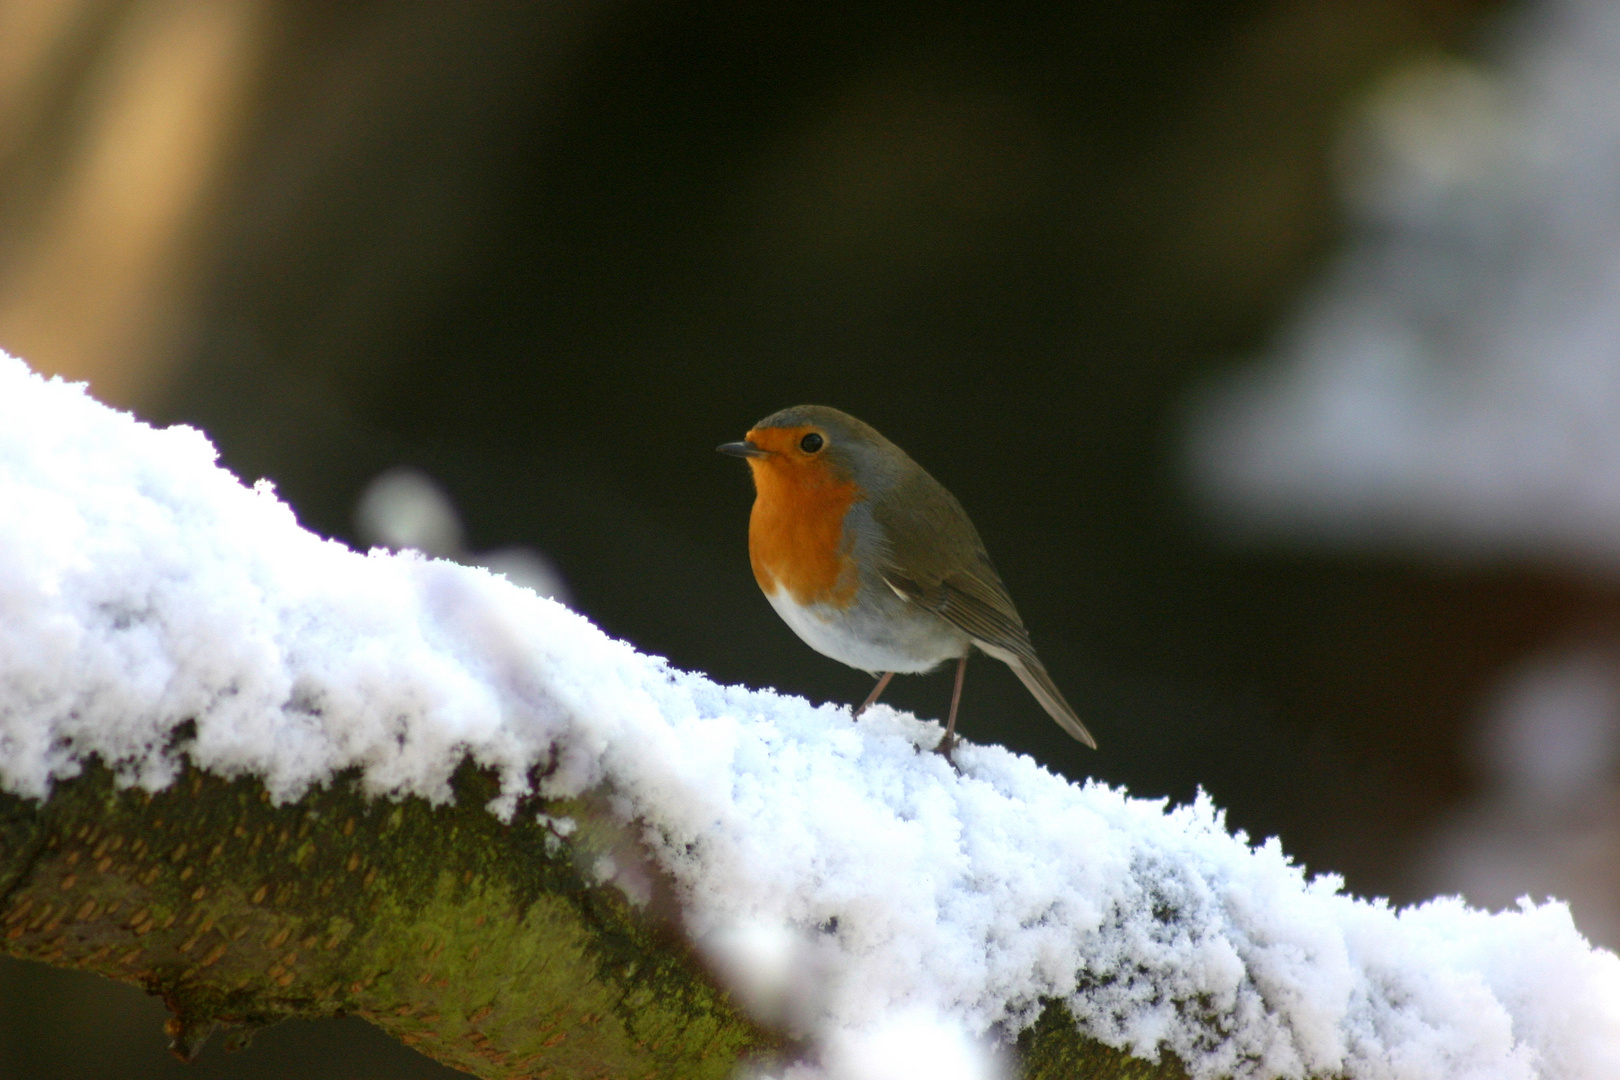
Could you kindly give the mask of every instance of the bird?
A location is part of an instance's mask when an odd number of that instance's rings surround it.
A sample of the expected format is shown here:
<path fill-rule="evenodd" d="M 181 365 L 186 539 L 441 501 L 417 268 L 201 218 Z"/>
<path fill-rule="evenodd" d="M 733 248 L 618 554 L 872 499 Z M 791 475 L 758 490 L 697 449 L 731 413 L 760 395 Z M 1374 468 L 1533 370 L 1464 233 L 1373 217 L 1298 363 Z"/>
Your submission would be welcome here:
<path fill-rule="evenodd" d="M 828 406 L 804 405 L 779 410 L 756 423 L 741 441 L 722 443 L 717 451 L 746 460 L 756 491 L 749 522 L 748 547 L 754 577 L 773 608 L 807 645 L 824 655 L 877 677 L 877 683 L 852 718 L 874 705 L 895 673 L 926 673 L 948 660 L 956 660 L 955 682 L 945 734 L 935 749 L 951 761 L 967 659 L 973 647 L 1007 664 L 1044 709 L 1071 736 L 1095 750 L 1097 743 L 1050 677 L 1036 653 L 1027 630 L 978 533 L 958 499 L 899 447 L 858 418 Z"/>

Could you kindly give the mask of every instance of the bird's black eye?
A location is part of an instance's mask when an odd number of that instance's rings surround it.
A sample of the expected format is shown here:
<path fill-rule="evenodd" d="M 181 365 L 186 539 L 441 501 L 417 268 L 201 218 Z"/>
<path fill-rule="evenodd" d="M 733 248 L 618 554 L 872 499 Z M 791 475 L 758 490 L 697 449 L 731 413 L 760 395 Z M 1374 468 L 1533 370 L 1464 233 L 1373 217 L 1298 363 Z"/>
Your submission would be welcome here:
<path fill-rule="evenodd" d="M 820 450 L 824 444 L 824 439 L 818 432 L 810 432 L 804 436 L 800 441 L 800 448 L 806 453 L 813 454 Z"/>

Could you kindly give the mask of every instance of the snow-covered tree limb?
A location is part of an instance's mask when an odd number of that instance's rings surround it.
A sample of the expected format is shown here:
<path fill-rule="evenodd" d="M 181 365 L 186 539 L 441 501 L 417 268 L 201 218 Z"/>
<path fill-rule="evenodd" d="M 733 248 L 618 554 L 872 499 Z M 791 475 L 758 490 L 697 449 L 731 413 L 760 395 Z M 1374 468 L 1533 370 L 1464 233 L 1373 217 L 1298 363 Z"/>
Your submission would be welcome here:
<path fill-rule="evenodd" d="M 793 1078 L 987 1077 L 1007 1063 L 1026 1076 L 1346 1077 L 1599 1080 L 1620 1074 L 1620 959 L 1586 945 L 1559 904 L 1490 915 L 1448 900 L 1405 911 L 1345 897 L 1333 879 L 1308 880 L 1274 841 L 1254 848 L 1205 801 L 1180 809 L 1065 780 L 997 747 L 962 747 L 960 776 L 930 753 L 938 727 L 882 708 L 851 724 L 847 710 L 709 682 L 608 639 L 583 618 L 479 570 L 407 556 L 360 555 L 304 532 L 265 485 L 250 490 L 216 467 L 207 440 L 187 429 L 155 431 L 0 357 L 0 936 L 7 950 L 143 982 L 169 999 L 179 1048 L 190 1049 L 211 1025 L 356 1011 L 448 1062 L 488 1076 L 727 1075 L 744 1070 Z"/>
<path fill-rule="evenodd" d="M 459 779 L 463 799 L 437 809 L 418 797 L 393 803 L 369 799 L 341 780 L 281 806 L 272 805 L 257 782 L 189 770 L 161 792 L 118 791 L 106 770 L 98 768 L 60 786 L 42 806 L 8 797 L 2 844 L 9 887 L 3 917 L 7 952 L 129 981 L 164 997 L 175 1049 L 188 1058 L 217 1024 L 259 1026 L 283 1019 L 358 1014 L 435 1058 L 476 1075 L 727 1077 L 740 1059 L 776 1056 L 784 1041 L 743 1017 L 668 929 L 632 910 L 612 889 L 591 886 L 571 859 L 591 846 L 548 847 L 543 825 L 504 826 L 481 807 L 493 785 L 470 770 Z"/>
<path fill-rule="evenodd" d="M 431 1057 L 478 1076 L 725 1078 L 744 1065 L 786 1064 L 801 1048 L 738 1010 L 669 920 L 671 898 L 608 810 L 585 799 L 546 807 L 576 823 L 566 839 L 531 814 L 505 825 L 483 808 L 496 791 L 494 777 L 467 766 L 456 776 L 456 802 L 436 807 L 421 799 L 374 800 L 345 777 L 277 807 L 258 782 L 187 770 L 163 791 L 118 790 L 110 773 L 99 767 L 59 786 L 44 804 L 0 794 L 0 918 L 7 953 L 133 982 L 165 1000 L 175 1052 L 189 1058 L 218 1026 L 239 1042 L 256 1027 L 286 1019 L 358 1014 Z M 1171 1060 L 1158 1067 L 1081 1037 L 1060 1005 L 1019 1044 L 1026 1076 L 1169 1077 L 1184 1075 Z M 594 883 L 589 868 L 605 857 L 645 871 L 656 902 L 637 910 L 615 887 Z"/>

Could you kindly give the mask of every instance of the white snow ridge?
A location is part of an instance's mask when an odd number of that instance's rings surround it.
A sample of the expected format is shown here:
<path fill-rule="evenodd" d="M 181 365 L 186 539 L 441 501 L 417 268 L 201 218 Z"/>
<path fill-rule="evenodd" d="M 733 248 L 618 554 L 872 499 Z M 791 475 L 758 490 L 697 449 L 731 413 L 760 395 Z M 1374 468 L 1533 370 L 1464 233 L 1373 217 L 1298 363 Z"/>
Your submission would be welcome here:
<path fill-rule="evenodd" d="M 0 788 L 38 797 L 97 754 L 133 783 L 161 789 L 176 770 L 164 749 L 175 724 L 196 719 L 195 764 L 226 775 L 256 775 L 281 799 L 356 765 L 372 790 L 447 799 L 450 774 L 464 754 L 501 771 L 507 786 L 491 812 L 510 814 L 529 766 L 557 747 L 561 763 L 546 793 L 568 796 L 608 781 L 680 889 L 688 932 L 734 974 L 739 999 L 812 1038 L 822 1062 L 790 1076 L 979 1078 L 994 1072 L 993 1041 L 1034 1018 L 1042 998 L 1063 999 L 1088 1034 L 1146 1057 L 1172 1050 L 1197 1076 L 1611 1080 L 1620 1076 L 1620 959 L 1586 944 L 1559 903 L 1488 915 L 1447 899 L 1404 911 L 1343 896 L 1333 878 L 1306 879 L 1273 841 L 1254 848 L 1207 801 L 1172 809 L 1099 784 L 1074 785 L 999 747 L 962 747 L 963 776 L 913 745 L 938 739 L 937 726 L 882 708 L 853 725 L 845 709 L 711 682 L 609 639 L 583 617 L 482 570 L 407 555 L 359 554 L 305 532 L 265 484 L 249 489 L 218 467 L 208 440 L 188 428 L 152 429 L 0 354 Z"/>

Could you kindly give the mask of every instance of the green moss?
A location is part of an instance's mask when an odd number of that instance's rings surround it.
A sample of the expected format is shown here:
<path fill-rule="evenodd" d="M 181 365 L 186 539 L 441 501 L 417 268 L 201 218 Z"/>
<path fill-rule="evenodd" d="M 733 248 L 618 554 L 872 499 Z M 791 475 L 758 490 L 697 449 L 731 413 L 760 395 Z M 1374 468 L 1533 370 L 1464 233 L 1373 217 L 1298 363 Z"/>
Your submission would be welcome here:
<path fill-rule="evenodd" d="M 497 790 L 493 777 L 465 765 L 455 776 L 453 804 L 368 799 L 349 776 L 276 807 L 256 780 L 226 780 L 191 769 L 156 796 L 117 788 L 107 770 L 92 767 L 39 804 L 0 795 L 0 941 L 11 954 L 96 971 L 162 994 L 173 1015 L 169 1027 L 178 1051 L 189 1056 L 217 1025 L 252 1028 L 286 1019 L 359 1014 L 430 1056 L 482 1077 L 638 1077 L 696 1080 L 731 1077 L 741 1062 L 781 1060 L 795 1048 L 745 1016 L 713 982 L 678 932 L 668 886 L 600 801 L 530 802 L 505 825 L 484 809 Z M 1181 1078 L 1179 1065 L 1143 1062 L 1082 1038 L 1061 1006 L 1051 1005 L 1018 1042 L 1026 1077 Z M 641 871 L 650 892 L 638 906 L 588 872 L 603 856 Z M 566 840 L 535 815 L 575 822 Z"/>
<path fill-rule="evenodd" d="M 1082 1037 L 1067 1010 L 1059 1002 L 1047 1001 L 1036 1023 L 1018 1035 L 1017 1044 L 1021 1080 L 1187 1080 L 1187 1075 L 1179 1060 L 1165 1053 L 1158 1062 L 1148 1061 Z"/>
<path fill-rule="evenodd" d="M 227 781 L 193 770 L 158 796 L 119 790 L 99 767 L 62 786 L 42 805 L 0 798 L 0 871 L 13 886 L 0 898 L 9 953 L 98 971 L 162 994 L 174 1015 L 170 1028 L 180 1052 L 191 1053 L 217 1024 L 257 1026 L 285 1019 L 359 1013 L 431 1056 L 482 1076 L 515 1076 L 546 1068 L 555 1076 L 724 1077 L 739 1058 L 776 1053 L 782 1041 L 743 1016 L 683 949 L 670 949 L 674 934 L 628 904 L 615 889 L 587 881 L 577 865 L 611 843 L 621 859 L 629 843 L 606 818 L 591 821 L 589 845 L 560 845 L 528 808 L 507 826 L 484 810 L 495 781 L 467 766 L 456 776 L 454 805 L 366 799 L 348 777 L 278 808 L 253 780 Z M 564 809 L 577 819 L 591 811 L 583 802 Z"/>

